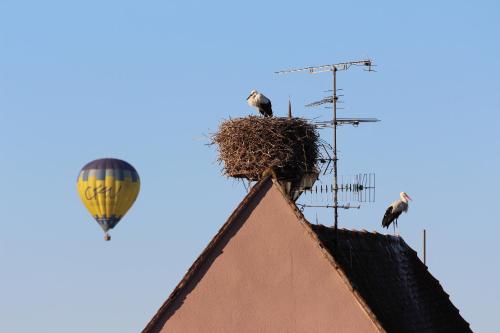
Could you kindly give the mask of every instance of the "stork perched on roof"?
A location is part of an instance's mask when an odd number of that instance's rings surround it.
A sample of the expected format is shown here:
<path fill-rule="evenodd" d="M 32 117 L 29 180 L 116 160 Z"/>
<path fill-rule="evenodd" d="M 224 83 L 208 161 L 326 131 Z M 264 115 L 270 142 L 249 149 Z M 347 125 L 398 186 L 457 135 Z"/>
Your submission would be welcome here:
<path fill-rule="evenodd" d="M 272 108 L 271 101 L 266 97 L 262 94 L 255 90 L 252 90 L 250 94 L 247 98 L 248 104 L 251 106 L 256 107 L 263 116 L 268 117 L 272 117 L 273 113 L 272 112 Z"/>
<path fill-rule="evenodd" d="M 404 192 L 400 192 L 400 199 L 393 202 L 387 209 L 384 216 L 382 222 L 382 226 L 387 229 L 393 222 L 394 233 L 396 233 L 397 223 L 398 218 L 402 212 L 408 212 L 408 200 L 413 200 Z"/>

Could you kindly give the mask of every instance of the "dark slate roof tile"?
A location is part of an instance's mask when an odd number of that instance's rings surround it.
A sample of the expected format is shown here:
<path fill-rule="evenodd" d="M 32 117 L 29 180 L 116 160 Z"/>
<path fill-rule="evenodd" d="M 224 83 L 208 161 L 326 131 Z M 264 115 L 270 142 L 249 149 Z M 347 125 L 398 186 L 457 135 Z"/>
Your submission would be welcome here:
<path fill-rule="evenodd" d="M 469 325 L 460 315 L 458 310 L 451 302 L 448 294 L 444 292 L 437 279 L 433 277 L 418 257 L 416 252 L 407 245 L 402 238 L 363 231 L 356 231 L 339 229 L 337 247 L 335 247 L 333 228 L 311 224 L 310 226 L 321 242 L 344 272 L 351 284 L 371 310 L 386 331 L 402 333 L 409 332 L 471 332 Z"/>

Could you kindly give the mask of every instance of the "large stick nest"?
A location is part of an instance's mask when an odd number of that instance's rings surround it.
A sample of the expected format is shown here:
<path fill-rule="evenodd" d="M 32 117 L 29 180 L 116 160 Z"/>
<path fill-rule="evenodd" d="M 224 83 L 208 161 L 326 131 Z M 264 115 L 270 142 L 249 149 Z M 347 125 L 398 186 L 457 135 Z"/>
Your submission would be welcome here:
<path fill-rule="evenodd" d="M 224 174 L 231 177 L 240 178 L 246 178 L 250 180 L 258 180 L 266 169 L 272 168 L 280 179 L 293 179 L 316 170 L 316 164 L 319 152 L 318 147 L 319 136 L 313 125 L 300 118 L 289 118 L 249 116 L 244 118 L 231 119 L 222 122 L 217 133 L 212 136 L 212 142 L 218 145 L 219 156 L 218 160 L 224 165 Z"/>

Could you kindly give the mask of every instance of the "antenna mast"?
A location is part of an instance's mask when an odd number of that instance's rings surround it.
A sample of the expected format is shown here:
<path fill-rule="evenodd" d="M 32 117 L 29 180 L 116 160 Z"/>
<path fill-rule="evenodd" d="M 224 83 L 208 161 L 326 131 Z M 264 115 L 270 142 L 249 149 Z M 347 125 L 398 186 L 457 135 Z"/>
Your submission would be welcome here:
<path fill-rule="evenodd" d="M 286 74 L 298 72 L 308 72 L 311 74 L 315 74 L 325 72 L 332 72 L 333 78 L 332 103 L 333 105 L 333 118 L 331 122 L 322 123 L 325 127 L 329 127 L 330 124 L 333 129 L 333 158 L 333 204 L 334 214 L 334 226 L 335 234 L 337 233 L 338 225 L 338 208 L 345 208 L 344 206 L 340 207 L 338 203 L 338 193 L 339 189 L 338 184 L 338 168 L 337 163 L 338 159 L 337 152 L 337 126 L 342 124 L 349 123 L 356 125 L 362 122 L 373 122 L 379 120 L 373 119 L 368 120 L 354 119 L 342 119 L 339 124 L 337 116 L 337 103 L 338 99 L 337 92 L 337 85 L 336 81 L 337 71 L 347 70 L 353 66 L 360 66 L 367 67 L 366 71 L 373 71 L 372 67 L 373 65 L 370 59 L 351 61 L 334 64 L 301 68 L 278 71 L 274 74 Z"/>
<path fill-rule="evenodd" d="M 338 99 L 337 95 L 336 78 L 337 69 L 334 65 L 333 70 L 333 102 L 333 160 L 333 164 L 334 174 L 333 178 L 334 194 L 334 229 L 336 233 L 338 226 L 338 184 L 337 163 L 338 159 L 337 154 L 337 108 L 336 110 L 337 104 L 337 99 Z"/>

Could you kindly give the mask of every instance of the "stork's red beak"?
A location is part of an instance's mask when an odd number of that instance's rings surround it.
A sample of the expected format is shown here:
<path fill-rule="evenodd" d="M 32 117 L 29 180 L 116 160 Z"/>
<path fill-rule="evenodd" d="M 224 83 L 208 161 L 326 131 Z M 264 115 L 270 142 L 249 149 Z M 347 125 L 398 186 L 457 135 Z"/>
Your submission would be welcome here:
<path fill-rule="evenodd" d="M 412 201 L 411 197 L 407 194 L 404 195 L 408 198 L 408 199 Z"/>

